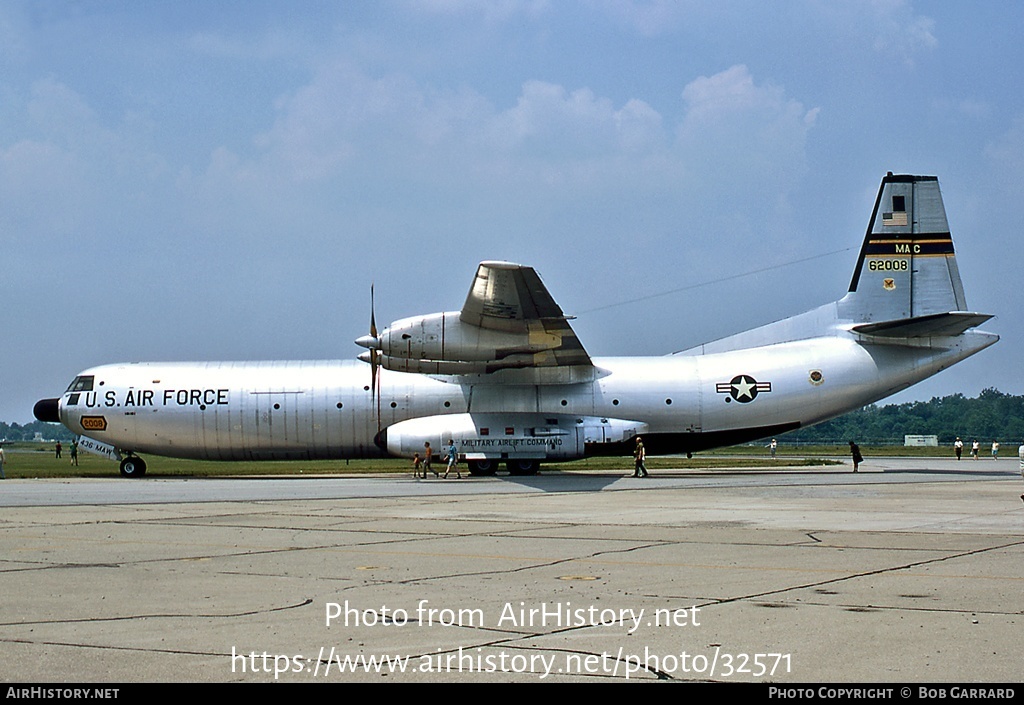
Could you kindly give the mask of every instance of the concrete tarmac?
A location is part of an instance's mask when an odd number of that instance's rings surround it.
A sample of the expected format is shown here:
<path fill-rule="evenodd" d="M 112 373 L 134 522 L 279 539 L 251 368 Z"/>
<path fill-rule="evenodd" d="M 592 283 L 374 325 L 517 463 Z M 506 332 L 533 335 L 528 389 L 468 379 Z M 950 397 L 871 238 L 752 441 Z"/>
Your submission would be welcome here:
<path fill-rule="evenodd" d="M 868 459 L 856 475 L 849 468 L 743 471 L 659 471 L 645 480 L 607 473 L 563 472 L 529 478 L 413 479 L 409 476 L 206 480 L 10 480 L 0 483 L 0 573 L 3 679 L 9 682 L 430 682 L 699 681 L 871 683 L 1019 683 L 1024 672 L 1024 487 L 1016 460 Z"/>

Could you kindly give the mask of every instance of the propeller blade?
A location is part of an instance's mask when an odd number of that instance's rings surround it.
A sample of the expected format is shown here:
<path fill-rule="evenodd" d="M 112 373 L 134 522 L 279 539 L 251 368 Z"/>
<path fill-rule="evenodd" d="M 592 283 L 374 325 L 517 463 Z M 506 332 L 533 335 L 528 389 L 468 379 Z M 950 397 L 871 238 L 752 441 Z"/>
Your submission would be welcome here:
<path fill-rule="evenodd" d="M 381 357 L 380 344 L 375 318 L 374 284 L 371 282 L 371 306 L 370 335 L 359 338 L 356 343 L 369 349 L 369 361 L 371 369 L 371 403 L 377 407 L 377 417 L 378 433 L 380 429 L 380 403 L 378 391 L 380 361 Z"/>
<path fill-rule="evenodd" d="M 375 401 L 376 397 L 378 380 L 378 368 L 379 364 L 378 359 L 378 353 L 375 351 L 371 351 L 370 354 L 371 378 L 371 402 Z"/>
<path fill-rule="evenodd" d="M 378 336 L 375 320 L 374 288 L 374 283 L 371 283 L 371 313 L 370 330 L 370 334 L 375 340 Z"/>

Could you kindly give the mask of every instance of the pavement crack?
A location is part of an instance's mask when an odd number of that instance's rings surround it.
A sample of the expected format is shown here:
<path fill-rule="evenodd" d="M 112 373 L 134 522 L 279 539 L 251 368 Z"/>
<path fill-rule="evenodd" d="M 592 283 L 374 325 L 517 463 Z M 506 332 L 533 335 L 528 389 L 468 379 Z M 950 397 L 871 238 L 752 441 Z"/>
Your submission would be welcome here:
<path fill-rule="evenodd" d="M 855 573 L 830 579 L 797 585 L 793 585 L 773 590 L 728 598 L 714 599 L 699 606 L 702 607 L 720 605 L 749 600 L 753 600 L 799 590 L 841 583 L 850 580 L 867 577 L 899 572 L 918 567 L 943 563 L 949 561 L 1003 549 L 1024 545 L 1024 540 L 1021 540 L 967 551 L 963 551 L 931 559 L 916 561 L 900 565 Z"/>
<path fill-rule="evenodd" d="M 75 619 L 43 620 L 0 623 L 0 627 L 28 626 L 33 625 L 84 623 L 97 623 L 127 621 L 145 619 L 188 618 L 211 619 L 230 619 L 279 612 L 301 608 L 313 603 L 313 598 L 308 598 L 298 603 L 263 609 L 251 610 L 229 613 L 155 613 Z"/>
<path fill-rule="evenodd" d="M 46 640 L 39 640 L 0 638 L 0 643 L 70 647 L 74 648 L 93 649 L 105 651 L 118 651 L 152 653 L 174 655 L 185 655 L 218 657 L 229 655 L 215 652 L 177 649 L 165 649 L 110 645 L 104 645 Z"/>

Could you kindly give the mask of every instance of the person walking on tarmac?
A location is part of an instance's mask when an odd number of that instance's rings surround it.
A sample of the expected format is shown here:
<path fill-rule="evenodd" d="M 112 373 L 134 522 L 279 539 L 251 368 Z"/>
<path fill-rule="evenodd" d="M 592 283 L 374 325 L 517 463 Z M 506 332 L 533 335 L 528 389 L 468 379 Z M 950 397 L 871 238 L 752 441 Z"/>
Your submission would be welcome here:
<path fill-rule="evenodd" d="M 449 446 L 446 451 L 447 457 L 447 469 L 444 475 L 445 480 L 453 469 L 457 474 L 457 479 L 461 479 L 461 473 L 458 467 L 458 450 L 453 439 L 449 439 Z"/>
<path fill-rule="evenodd" d="M 423 473 L 424 480 L 426 478 L 428 470 L 429 471 L 434 473 L 435 477 L 439 477 L 439 473 L 432 468 L 432 461 L 433 451 L 429 442 L 425 442 L 424 447 L 424 455 L 422 463 Z"/>
<path fill-rule="evenodd" d="M 647 477 L 649 474 L 645 466 L 645 462 L 646 452 L 641 437 L 636 437 L 636 446 L 634 452 L 635 467 L 633 477 Z"/>

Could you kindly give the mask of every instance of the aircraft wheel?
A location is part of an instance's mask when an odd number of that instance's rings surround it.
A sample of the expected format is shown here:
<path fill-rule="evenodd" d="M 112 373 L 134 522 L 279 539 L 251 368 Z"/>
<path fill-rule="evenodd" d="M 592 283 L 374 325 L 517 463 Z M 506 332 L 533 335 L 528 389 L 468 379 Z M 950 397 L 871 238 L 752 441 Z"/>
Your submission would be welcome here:
<path fill-rule="evenodd" d="M 507 462 L 507 467 L 510 474 L 518 476 L 532 475 L 537 474 L 539 467 L 539 461 L 535 460 L 519 459 L 521 460 L 511 460 Z"/>
<path fill-rule="evenodd" d="M 146 464 L 143 459 L 133 456 L 129 456 L 122 460 L 120 466 L 120 472 L 123 477 L 130 478 L 135 478 L 144 476 L 146 472 Z"/>
<path fill-rule="evenodd" d="M 497 464 L 494 460 L 488 459 L 481 460 L 468 461 L 468 463 L 470 474 L 477 476 L 493 476 L 496 472 L 497 468 Z"/>

